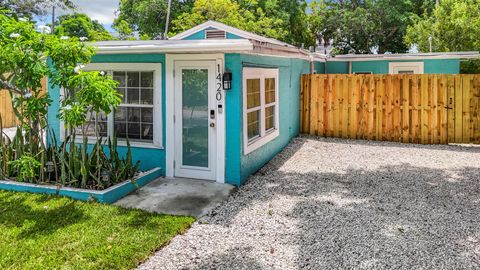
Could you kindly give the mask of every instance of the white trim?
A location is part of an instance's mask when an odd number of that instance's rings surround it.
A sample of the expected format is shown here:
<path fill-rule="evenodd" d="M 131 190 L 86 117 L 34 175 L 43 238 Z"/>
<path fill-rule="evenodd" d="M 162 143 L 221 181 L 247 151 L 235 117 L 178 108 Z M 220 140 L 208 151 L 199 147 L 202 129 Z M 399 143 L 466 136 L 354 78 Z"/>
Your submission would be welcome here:
<path fill-rule="evenodd" d="M 243 99 L 243 144 L 244 155 L 247 155 L 279 136 L 280 125 L 279 116 L 279 107 L 280 103 L 279 90 L 279 70 L 270 68 L 243 68 L 243 77 L 242 81 L 243 87 L 242 91 Z M 260 97 L 261 101 L 260 108 L 260 136 L 250 142 L 248 138 L 248 130 L 247 113 L 253 111 L 258 111 L 258 106 L 254 109 L 247 109 L 247 79 L 260 79 Z M 267 105 L 265 103 L 265 78 L 275 78 L 275 102 Z M 274 111 L 275 119 L 275 130 L 265 131 L 265 108 L 275 105 L 275 113 Z"/>
<path fill-rule="evenodd" d="M 150 53 L 154 52 L 171 53 L 178 53 L 182 52 L 187 53 L 204 53 L 227 52 L 236 52 L 249 51 L 253 50 L 253 46 L 252 42 L 246 39 L 211 39 L 207 40 L 163 40 L 159 41 L 155 40 L 143 41 L 109 41 L 92 43 L 92 45 L 97 48 L 97 54 L 136 53 Z"/>
<path fill-rule="evenodd" d="M 198 32 L 209 28 L 213 28 L 227 32 L 243 38 L 255 40 L 284 46 L 288 46 L 295 47 L 291 45 L 272 38 L 268 38 L 252 33 L 233 27 L 214 21 L 208 21 L 183 32 L 176 35 L 170 38 L 170 40 L 183 40 L 183 38 L 190 36 Z"/>
<path fill-rule="evenodd" d="M 399 74 L 399 72 L 404 71 L 413 71 L 413 74 L 424 74 L 424 62 L 390 62 L 389 65 L 389 74 Z"/>
<path fill-rule="evenodd" d="M 146 148 L 163 149 L 163 139 L 162 90 L 162 67 L 161 63 L 140 63 L 137 62 L 133 63 L 91 63 L 87 64 L 84 70 L 89 71 L 103 70 L 108 71 L 133 71 L 135 72 L 154 71 L 154 98 L 153 111 L 153 143 L 131 141 L 130 143 L 131 147 L 140 148 Z M 113 132 L 113 112 L 108 115 L 108 136 L 111 136 Z M 65 130 L 63 120 L 60 123 L 60 138 L 62 142 L 65 137 Z M 118 146 L 127 146 L 126 141 L 118 140 Z M 88 138 L 88 144 L 95 143 L 97 142 L 94 138 Z M 77 142 L 82 142 L 82 140 L 78 138 Z M 128 105 L 128 107 L 133 107 L 137 105 L 132 106 Z M 144 106 L 138 105 L 142 107 L 147 107 L 149 106 Z"/>
<path fill-rule="evenodd" d="M 174 152 L 175 138 L 173 117 L 174 119 L 174 80 L 174 69 L 175 61 L 192 61 L 211 60 L 216 61 L 217 65 L 220 65 L 221 73 L 223 75 L 224 63 L 224 54 L 166 54 L 166 103 L 166 139 L 165 143 L 166 157 L 166 177 L 174 177 L 174 163 L 175 157 Z M 225 92 L 222 88 L 221 92 L 223 97 L 222 101 L 217 103 L 223 105 L 223 113 L 217 113 L 217 155 L 216 166 L 217 170 L 216 177 L 217 177 L 216 182 L 223 183 L 225 182 L 225 130 L 226 112 L 227 108 L 225 106 Z"/>

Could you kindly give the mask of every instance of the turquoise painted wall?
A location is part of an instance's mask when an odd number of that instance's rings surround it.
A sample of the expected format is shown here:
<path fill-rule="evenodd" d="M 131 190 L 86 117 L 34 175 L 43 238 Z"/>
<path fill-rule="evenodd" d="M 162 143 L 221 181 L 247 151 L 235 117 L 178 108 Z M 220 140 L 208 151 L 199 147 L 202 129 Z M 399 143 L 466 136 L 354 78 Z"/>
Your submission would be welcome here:
<path fill-rule="evenodd" d="M 226 151 L 226 178 L 228 183 L 236 185 L 240 185 L 246 181 L 247 177 L 259 169 L 283 149 L 293 137 L 296 137 L 299 133 L 300 80 L 301 74 L 308 74 L 310 71 L 310 63 L 304 60 L 253 55 L 233 54 L 225 54 L 225 60 L 226 68 L 231 69 L 234 75 L 232 83 L 232 90 L 227 91 L 226 98 L 227 126 L 226 133 L 227 140 Z M 276 138 L 258 149 L 247 155 L 243 155 L 243 125 L 242 72 L 243 67 L 258 67 L 279 68 L 279 102 L 280 135 Z M 240 119 L 240 121 L 230 121 L 227 119 Z"/>
<path fill-rule="evenodd" d="M 348 62 L 327 62 L 326 65 L 327 74 L 348 74 Z"/>
<path fill-rule="evenodd" d="M 205 30 L 217 30 L 216 28 L 210 27 L 209 28 L 197 32 L 189 36 L 183 38 L 183 40 L 201 40 L 205 39 Z M 227 32 L 226 33 L 226 38 L 229 39 L 243 39 L 243 38 L 231 33 Z"/>
<path fill-rule="evenodd" d="M 388 68 L 390 62 L 424 62 L 424 70 L 425 74 L 460 74 L 460 59 L 434 59 L 432 60 L 416 60 L 394 61 L 383 60 L 379 61 L 356 61 L 352 62 L 352 72 L 372 72 L 375 74 L 389 74 L 389 66 Z M 348 74 L 349 70 L 347 61 L 343 62 L 333 62 L 327 62 L 327 72 L 330 74 Z"/>
<path fill-rule="evenodd" d="M 165 123 L 165 87 L 165 54 L 111 54 L 107 55 L 95 55 L 92 59 L 92 63 L 161 63 L 162 67 L 162 123 Z M 141 160 L 140 167 L 142 170 L 146 170 L 158 167 L 162 168 L 162 172 L 164 175 L 165 163 L 165 152 L 163 149 L 151 148 L 145 148 L 131 147 L 133 160 Z M 49 126 L 55 134 L 58 141 L 60 140 L 60 122 L 58 118 L 60 91 L 58 87 L 53 87 L 49 81 L 49 86 L 48 91 L 53 102 L 48 111 L 48 118 Z M 120 155 L 126 155 L 127 148 L 125 147 L 119 146 L 118 151 Z M 163 129 L 163 145 L 165 145 L 165 127 Z"/>
<path fill-rule="evenodd" d="M 314 62 L 314 70 L 316 74 L 325 74 L 325 69 L 326 63 L 324 62 Z"/>
<path fill-rule="evenodd" d="M 275 57 L 269 57 L 253 55 L 227 54 L 225 57 L 226 67 L 231 69 L 233 74 L 233 85 L 232 90 L 226 92 L 226 104 L 225 108 L 227 120 L 226 163 L 226 182 L 235 185 L 241 185 L 248 176 L 260 168 L 285 147 L 292 138 L 299 134 L 299 103 L 300 75 L 310 73 L 310 63 L 304 60 Z M 280 72 L 279 90 L 280 114 L 280 136 L 262 147 L 246 156 L 243 155 L 242 119 L 243 115 L 242 98 L 242 67 L 247 65 L 277 67 Z M 114 55 L 96 55 L 91 61 L 95 63 L 143 63 L 162 63 L 162 100 L 163 142 L 165 146 L 165 54 L 116 54 Z M 155 167 L 165 168 L 165 151 L 161 149 L 140 148 L 132 147 L 133 159 L 141 161 L 141 169 L 145 170 Z M 59 106 L 59 89 L 50 85 L 49 92 L 53 100 L 48 113 L 49 124 L 59 141 L 60 127 L 60 122 L 57 117 Z M 119 147 L 118 151 L 123 156 L 126 152 L 126 147 Z"/>

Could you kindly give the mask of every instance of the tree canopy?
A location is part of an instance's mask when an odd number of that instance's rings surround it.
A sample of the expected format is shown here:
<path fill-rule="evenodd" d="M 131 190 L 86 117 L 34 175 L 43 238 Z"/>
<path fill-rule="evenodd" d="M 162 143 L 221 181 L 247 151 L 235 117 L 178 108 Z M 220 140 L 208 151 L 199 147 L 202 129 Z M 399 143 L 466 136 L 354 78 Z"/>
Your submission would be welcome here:
<path fill-rule="evenodd" d="M 89 40 L 94 41 L 110 40 L 113 39 L 112 35 L 106 30 L 102 24 L 95 20 L 90 19 L 86 14 L 78 13 L 73 13 L 75 14 L 70 14 L 59 16 L 56 21 L 55 34 L 59 36 L 81 37 L 85 37 Z"/>
<path fill-rule="evenodd" d="M 474 0 L 443 0 L 438 7 L 434 9 L 432 16 L 423 16 L 415 18 L 415 22 L 409 26 L 405 38 L 406 43 L 411 44 L 417 44 L 421 51 L 429 51 L 430 43 L 429 38 L 432 37 L 432 50 L 441 52 L 458 51 L 478 51 L 480 48 L 480 1 Z"/>
<path fill-rule="evenodd" d="M 435 1 L 429 0 L 425 1 L 417 0 L 368 0 L 360 1 L 356 0 L 346 1 L 322 0 L 313 0 L 310 5 L 311 12 L 310 17 L 310 29 L 318 41 L 325 40 L 332 40 L 337 53 L 370 53 L 374 51 L 381 53 L 389 52 L 396 53 L 406 52 L 409 47 L 403 40 L 408 27 L 416 16 L 430 13 L 434 5 Z"/>

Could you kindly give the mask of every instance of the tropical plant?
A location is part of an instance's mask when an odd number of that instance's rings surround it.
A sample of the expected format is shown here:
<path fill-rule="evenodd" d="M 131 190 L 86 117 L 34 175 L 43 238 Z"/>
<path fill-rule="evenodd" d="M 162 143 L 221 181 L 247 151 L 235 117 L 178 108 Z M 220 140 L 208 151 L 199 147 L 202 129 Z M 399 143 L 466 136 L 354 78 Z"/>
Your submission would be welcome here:
<path fill-rule="evenodd" d="M 81 133 L 83 143 L 78 144 L 76 138 L 77 130 L 81 130 L 91 119 L 87 119 L 87 115 L 94 115 L 96 120 L 101 113 L 109 113 L 121 103 L 121 97 L 116 90 L 117 82 L 101 72 L 91 71 L 83 71 L 83 65 L 89 62 L 95 51 L 80 38 L 74 37 L 59 37 L 36 32 L 34 25 L 26 20 L 20 20 L 8 15 L 4 10 L 0 13 L 0 89 L 6 89 L 12 96 L 14 111 L 20 123 L 15 137 L 11 139 L 4 136 L 1 127 L 0 152 L 0 177 L 9 179 L 39 183 L 45 182 L 85 188 L 102 189 L 116 183 L 133 177 L 139 167 L 132 162 L 129 146 L 126 158 L 121 158 L 116 150 L 116 139 L 107 146 L 98 129 L 98 123 L 94 122 L 96 140 L 91 151 L 85 132 Z M 47 128 L 46 116 L 51 102 L 50 97 L 41 91 L 41 79 L 48 76 L 52 86 L 61 87 L 64 91 L 58 116 L 64 121 L 66 129 L 64 141 L 59 144 L 53 132 Z M 48 136 L 48 145 L 44 142 Z"/>

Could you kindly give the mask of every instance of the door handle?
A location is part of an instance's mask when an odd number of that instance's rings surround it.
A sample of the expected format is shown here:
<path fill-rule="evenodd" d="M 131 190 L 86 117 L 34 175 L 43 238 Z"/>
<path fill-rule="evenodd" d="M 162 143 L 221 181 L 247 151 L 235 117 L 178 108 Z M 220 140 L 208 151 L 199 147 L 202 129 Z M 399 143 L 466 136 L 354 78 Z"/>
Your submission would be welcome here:
<path fill-rule="evenodd" d="M 210 119 L 214 120 L 215 118 L 215 110 L 213 109 L 211 110 L 210 111 Z"/>
<path fill-rule="evenodd" d="M 209 126 L 211 127 L 215 127 L 215 123 L 213 122 L 211 122 Z"/>

